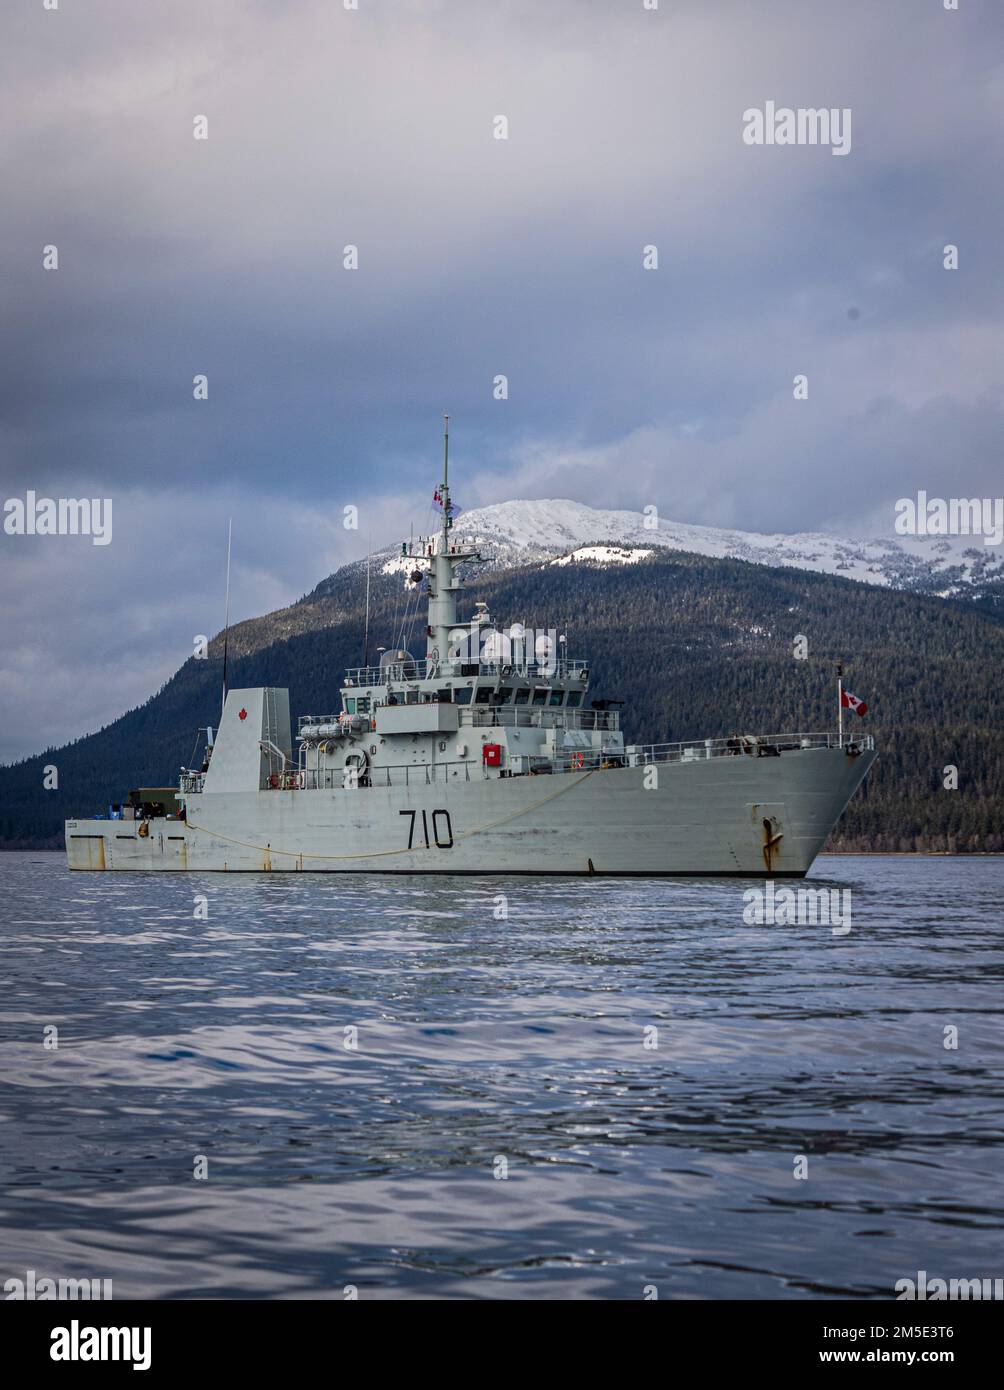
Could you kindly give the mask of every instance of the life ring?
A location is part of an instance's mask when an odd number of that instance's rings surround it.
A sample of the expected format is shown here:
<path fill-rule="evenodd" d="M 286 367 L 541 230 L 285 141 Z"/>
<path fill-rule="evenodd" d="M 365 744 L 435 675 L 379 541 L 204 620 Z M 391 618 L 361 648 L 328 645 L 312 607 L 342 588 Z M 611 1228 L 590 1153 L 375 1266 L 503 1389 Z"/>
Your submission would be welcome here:
<path fill-rule="evenodd" d="M 580 750 L 572 754 L 571 761 L 573 769 L 580 770 L 584 765 L 584 755 Z"/>

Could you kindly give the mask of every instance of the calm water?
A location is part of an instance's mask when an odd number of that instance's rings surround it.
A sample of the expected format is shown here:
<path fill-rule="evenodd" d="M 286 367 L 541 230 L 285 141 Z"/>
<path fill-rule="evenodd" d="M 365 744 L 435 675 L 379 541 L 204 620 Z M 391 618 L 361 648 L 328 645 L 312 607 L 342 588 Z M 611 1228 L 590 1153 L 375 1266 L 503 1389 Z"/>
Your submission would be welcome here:
<path fill-rule="evenodd" d="M 741 882 L 241 876 L 68 875 L 59 855 L 0 855 L 0 1280 L 19 1274 L 112 1277 L 116 1296 L 342 1297 L 347 1284 L 364 1296 L 640 1297 L 649 1283 L 664 1297 L 890 1296 L 899 1277 L 1004 1275 L 1004 1048 L 1001 1033 L 1003 859 L 823 858 L 813 883 L 852 888 L 854 931 L 835 937 L 828 927 L 744 926 Z M 498 893 L 509 895 L 509 920 L 493 918 Z M 193 895 L 208 897 L 208 921 L 194 918 Z M 43 1049 L 43 1028 L 55 1024 L 59 1050 Z M 808 1180 L 793 1178 L 795 1156 L 808 1157 Z M 943 1047 L 947 1025 L 959 1028 L 958 1050 Z M 208 1179 L 193 1178 L 197 1154 L 208 1158 Z M 649 1025 L 658 1027 L 658 1048 L 643 1046 Z M 344 1047 L 349 1027 L 358 1028 L 358 1049 Z"/>

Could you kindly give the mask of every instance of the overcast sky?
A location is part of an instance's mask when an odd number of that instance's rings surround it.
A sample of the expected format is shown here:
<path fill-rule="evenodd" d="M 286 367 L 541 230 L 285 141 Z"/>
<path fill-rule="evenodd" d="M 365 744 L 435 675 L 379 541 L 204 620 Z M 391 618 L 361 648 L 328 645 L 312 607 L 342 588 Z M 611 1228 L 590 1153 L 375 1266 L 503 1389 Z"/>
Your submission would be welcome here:
<path fill-rule="evenodd" d="M 191 654 L 193 635 L 220 629 L 227 516 L 235 517 L 234 615 L 241 618 L 290 602 L 367 544 L 386 545 L 424 512 L 439 470 L 441 413 L 451 411 L 454 493 L 463 507 L 524 496 L 658 510 L 670 519 L 764 530 L 889 531 L 894 500 L 924 487 L 934 495 L 997 495 L 1001 490 L 1004 5 L 989 0 L 816 0 L 626 0 L 358 0 L 160 0 L 22 0 L 0 16 L 1 495 L 113 498 L 114 541 L 0 535 L 4 612 L 0 675 L 0 759 L 92 730 L 146 697 Z M 742 113 L 771 100 L 779 106 L 851 108 L 851 150 L 745 144 Z M 340 525 L 347 503 L 360 507 L 360 531 Z M 960 270 L 942 268 L 945 244 L 959 245 Z M 59 270 L 42 270 L 44 246 L 58 246 Z M 208 376 L 209 400 L 193 400 L 193 376 Z M 659 270 L 642 269 L 644 246 L 658 246 Z M 496 374 L 509 378 L 509 400 L 492 399 Z M 345 245 L 359 247 L 359 270 L 343 269 Z M 809 399 L 793 399 L 793 377 L 808 376 Z M 207 117 L 209 140 L 192 138 L 197 115 Z M 492 138 L 496 116 L 508 118 L 508 140 Z"/>

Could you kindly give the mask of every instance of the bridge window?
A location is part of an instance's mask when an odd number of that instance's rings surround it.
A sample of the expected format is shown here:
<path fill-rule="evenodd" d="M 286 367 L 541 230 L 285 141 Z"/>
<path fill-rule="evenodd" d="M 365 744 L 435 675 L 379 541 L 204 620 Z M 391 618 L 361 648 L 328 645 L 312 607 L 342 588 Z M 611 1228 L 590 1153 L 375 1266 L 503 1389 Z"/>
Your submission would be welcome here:
<path fill-rule="evenodd" d="M 454 701 L 459 704 L 465 705 L 470 703 L 472 695 L 472 687 L 459 687 L 454 690 Z"/>
<path fill-rule="evenodd" d="M 529 697 L 529 690 L 526 688 L 518 688 L 515 693 L 515 704 L 518 706 L 527 704 Z"/>
<path fill-rule="evenodd" d="M 371 704 L 370 697 L 357 697 L 356 702 L 356 713 L 363 714 L 369 713 Z"/>
<path fill-rule="evenodd" d="M 497 703 L 504 704 L 510 703 L 512 698 L 512 688 L 500 688 L 497 694 Z"/>
<path fill-rule="evenodd" d="M 533 694 L 533 706 L 537 707 L 545 705 L 549 691 L 547 689 L 541 688 L 535 688 Z"/>
<path fill-rule="evenodd" d="M 356 713 L 356 699 L 353 697 L 348 697 L 344 699 L 344 704 L 346 712 L 351 715 Z"/>
<path fill-rule="evenodd" d="M 492 694 L 492 687 L 488 686 L 478 687 L 475 702 L 476 704 L 483 705 L 488 703 Z"/>
<path fill-rule="evenodd" d="M 551 690 L 549 701 L 549 705 L 553 707 L 562 705 L 564 692 L 561 689 Z"/>
<path fill-rule="evenodd" d="M 567 707 L 580 707 L 582 699 L 582 691 L 568 691 L 566 703 Z"/>

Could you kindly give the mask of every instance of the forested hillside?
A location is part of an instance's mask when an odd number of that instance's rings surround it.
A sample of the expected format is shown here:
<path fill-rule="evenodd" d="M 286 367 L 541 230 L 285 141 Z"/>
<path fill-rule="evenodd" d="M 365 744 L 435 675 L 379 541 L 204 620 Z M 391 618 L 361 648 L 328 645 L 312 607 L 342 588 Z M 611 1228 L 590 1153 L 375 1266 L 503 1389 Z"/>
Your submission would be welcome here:
<path fill-rule="evenodd" d="M 844 659 L 846 685 L 870 704 L 861 729 L 875 734 L 881 757 L 838 828 L 830 848 L 859 850 L 1004 851 L 1004 742 L 997 685 L 1004 665 L 1004 628 L 999 618 L 969 606 L 875 588 L 825 575 L 664 552 L 634 566 L 612 568 L 583 565 L 534 567 L 471 580 L 464 617 L 481 597 L 500 626 L 517 620 L 529 627 L 567 627 L 569 655 L 591 660 L 593 695 L 625 697 L 624 724 L 629 741 L 657 742 L 744 732 L 823 730 L 836 727 L 835 660 Z M 170 783 L 191 756 L 198 728 L 218 720 L 222 645 L 217 638 L 206 661 L 190 659 L 156 696 L 95 734 L 0 771 L 0 845 L 7 848 L 59 846 L 63 818 L 101 809 L 132 786 Z M 293 715 L 335 711 L 343 668 L 362 661 L 363 578 L 357 569 L 334 578 L 298 604 L 233 629 L 230 640 L 232 686 L 288 685 Z M 374 578 L 370 650 L 395 645 L 407 602 L 399 579 Z M 424 651 L 424 617 L 413 597 L 413 649 Z M 59 770 L 59 789 L 44 791 L 42 767 L 51 762 Z M 958 790 L 944 789 L 944 768 L 958 767 Z M 808 638 L 808 659 L 794 659 L 794 638 Z"/>

